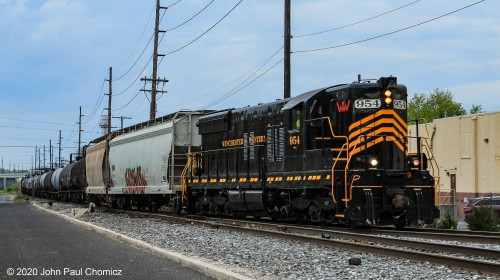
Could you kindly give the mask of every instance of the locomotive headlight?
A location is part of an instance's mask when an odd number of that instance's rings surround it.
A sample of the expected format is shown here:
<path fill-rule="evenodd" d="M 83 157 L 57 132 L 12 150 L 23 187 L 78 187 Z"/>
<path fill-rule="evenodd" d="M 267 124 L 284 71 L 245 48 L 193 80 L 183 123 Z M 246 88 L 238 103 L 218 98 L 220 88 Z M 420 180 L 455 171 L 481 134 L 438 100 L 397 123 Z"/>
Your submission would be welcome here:
<path fill-rule="evenodd" d="M 392 93 L 390 90 L 386 90 L 384 93 L 385 96 L 387 97 L 391 97 Z"/>
<path fill-rule="evenodd" d="M 393 100 L 389 97 L 386 97 L 384 101 L 385 101 L 386 104 L 390 104 L 392 101 Z"/>
<path fill-rule="evenodd" d="M 369 162 L 372 167 L 376 167 L 378 164 L 378 160 L 375 158 L 371 158 Z"/>
<path fill-rule="evenodd" d="M 419 159 L 417 158 L 413 158 L 411 162 L 413 166 L 418 167 L 420 163 Z"/>

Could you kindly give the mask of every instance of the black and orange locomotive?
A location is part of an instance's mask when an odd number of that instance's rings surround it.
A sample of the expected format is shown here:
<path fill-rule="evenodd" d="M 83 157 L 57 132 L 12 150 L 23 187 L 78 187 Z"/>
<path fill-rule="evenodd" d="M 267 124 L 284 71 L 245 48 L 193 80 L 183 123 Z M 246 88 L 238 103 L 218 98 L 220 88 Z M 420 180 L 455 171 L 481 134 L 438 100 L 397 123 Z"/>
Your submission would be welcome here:
<path fill-rule="evenodd" d="M 202 151 L 193 154 L 184 174 L 186 184 L 185 193 L 188 212 L 219 215 L 266 217 L 281 220 L 346 223 L 352 226 L 393 224 L 400 228 L 409 223 L 432 223 L 440 214 L 435 205 L 435 180 L 427 169 L 427 159 L 423 153 L 408 153 L 407 91 L 405 85 L 398 85 L 396 77 L 382 77 L 377 82 L 359 81 L 311 91 L 295 97 L 251 107 L 221 111 L 201 117 L 198 124 L 199 132 L 202 137 Z M 421 136 L 416 135 L 418 144 Z"/>

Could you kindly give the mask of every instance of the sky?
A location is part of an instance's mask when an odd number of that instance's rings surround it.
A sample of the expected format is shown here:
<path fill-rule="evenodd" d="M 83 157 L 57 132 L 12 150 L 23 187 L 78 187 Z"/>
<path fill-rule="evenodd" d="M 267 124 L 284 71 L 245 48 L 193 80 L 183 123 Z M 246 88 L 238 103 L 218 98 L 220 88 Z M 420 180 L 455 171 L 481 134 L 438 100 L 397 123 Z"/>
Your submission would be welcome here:
<path fill-rule="evenodd" d="M 34 151 L 40 150 L 40 163 L 49 165 L 49 143 L 55 146 L 54 153 L 58 158 L 57 145 L 61 129 L 62 158 L 67 159 L 78 150 L 79 107 L 83 113 L 81 146 L 102 135 L 99 125 L 101 115 L 107 114 L 109 85 L 109 67 L 113 68 L 112 97 L 112 126 L 119 130 L 121 116 L 125 127 L 149 120 L 150 94 L 140 90 L 152 87 L 139 79 L 152 76 L 152 64 L 155 0 L 0 0 L 0 155 L 4 169 L 30 169 L 38 158 Z M 291 0 L 291 97 L 310 90 L 355 81 L 359 73 L 366 80 L 392 75 L 408 87 L 409 99 L 416 93 L 428 93 L 437 88 L 450 90 L 456 100 L 468 111 L 473 104 L 481 105 L 484 112 L 500 111 L 500 1 L 488 0 L 419 0 L 392 1 L 388 0 Z M 170 81 L 158 88 L 166 92 L 157 96 L 157 117 L 183 109 L 193 110 L 235 108 L 283 99 L 283 44 L 284 0 L 161 0 L 161 16 L 160 29 L 166 31 L 160 35 L 159 53 L 164 54 L 159 61 L 158 76 Z"/>

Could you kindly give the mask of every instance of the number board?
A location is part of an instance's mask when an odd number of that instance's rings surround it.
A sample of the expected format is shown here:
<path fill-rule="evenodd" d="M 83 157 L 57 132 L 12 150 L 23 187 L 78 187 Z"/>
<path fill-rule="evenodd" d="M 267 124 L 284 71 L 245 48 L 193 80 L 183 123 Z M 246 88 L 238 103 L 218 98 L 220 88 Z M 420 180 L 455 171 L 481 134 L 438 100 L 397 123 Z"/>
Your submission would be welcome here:
<path fill-rule="evenodd" d="M 354 107 L 358 109 L 373 109 L 380 108 L 381 104 L 381 101 L 378 99 L 359 99 L 355 101 L 355 103 Z"/>
<path fill-rule="evenodd" d="M 396 109 L 406 109 L 406 101 L 402 100 L 394 100 L 393 103 L 393 107 Z"/>

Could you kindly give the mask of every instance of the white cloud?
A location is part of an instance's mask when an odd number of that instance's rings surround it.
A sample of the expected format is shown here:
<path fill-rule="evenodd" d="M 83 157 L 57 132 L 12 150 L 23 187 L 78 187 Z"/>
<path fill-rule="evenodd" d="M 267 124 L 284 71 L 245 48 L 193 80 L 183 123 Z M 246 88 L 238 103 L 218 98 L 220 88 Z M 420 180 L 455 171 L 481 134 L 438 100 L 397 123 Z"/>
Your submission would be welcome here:
<path fill-rule="evenodd" d="M 454 100 L 461 102 L 465 109 L 469 110 L 472 104 L 478 105 L 482 105 L 483 110 L 488 111 L 486 112 L 500 111 L 500 79 L 490 81 L 476 82 L 464 84 L 453 85 L 449 87 L 454 96 Z"/>

